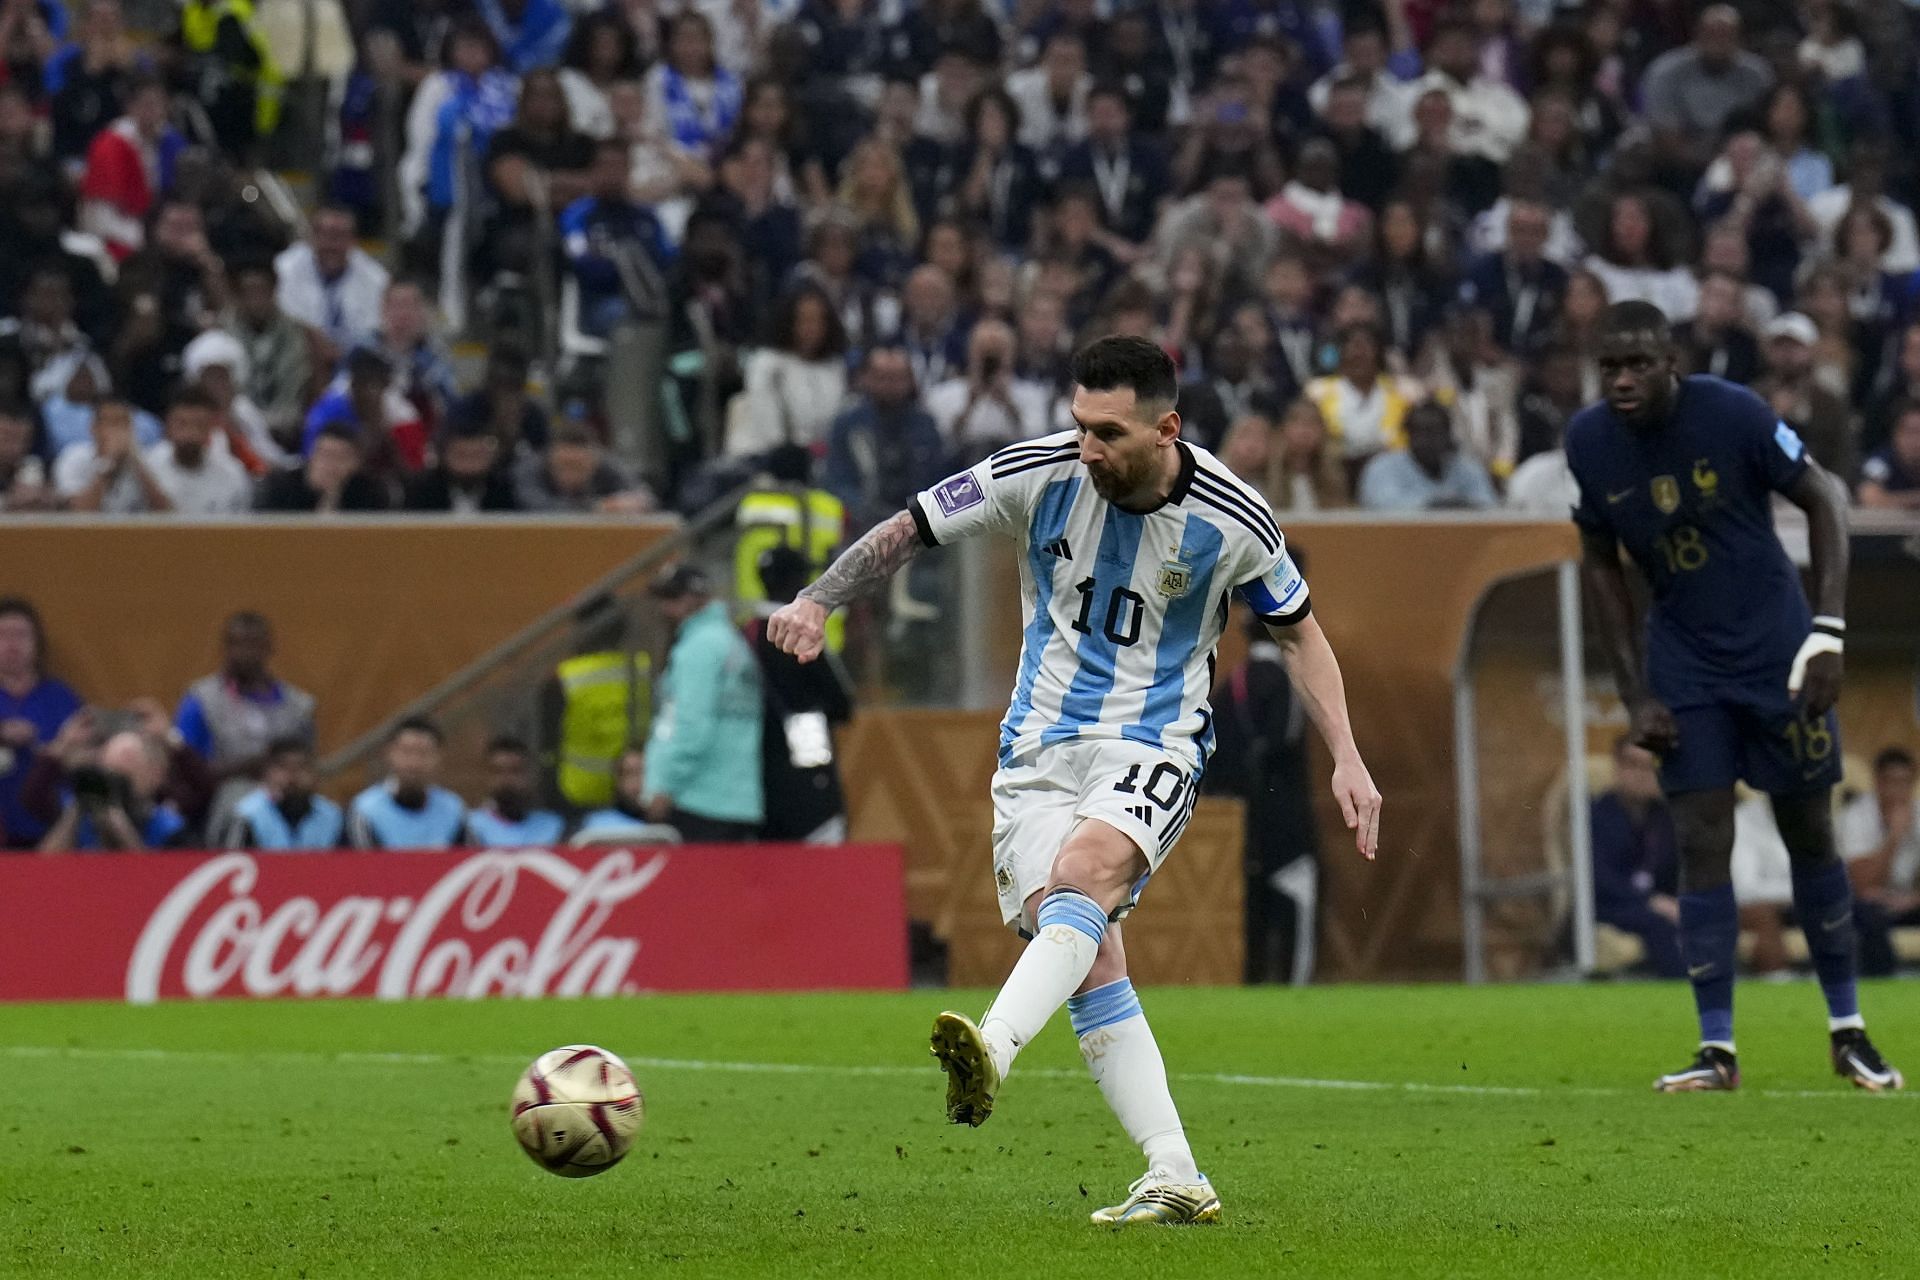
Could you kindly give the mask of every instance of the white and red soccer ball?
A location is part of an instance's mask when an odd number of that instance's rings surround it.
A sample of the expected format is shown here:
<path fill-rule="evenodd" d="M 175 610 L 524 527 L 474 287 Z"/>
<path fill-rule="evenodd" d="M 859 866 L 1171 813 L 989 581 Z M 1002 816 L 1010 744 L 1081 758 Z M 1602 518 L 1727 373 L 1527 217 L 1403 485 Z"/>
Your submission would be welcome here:
<path fill-rule="evenodd" d="M 577 1178 L 597 1175 L 614 1166 L 628 1153 L 644 1121 L 644 1100 L 629 1068 L 617 1055 L 593 1045 L 572 1045 L 548 1051 L 533 1061 L 514 1089 L 511 1121 L 515 1137 L 529 1157 L 554 1175 Z"/>

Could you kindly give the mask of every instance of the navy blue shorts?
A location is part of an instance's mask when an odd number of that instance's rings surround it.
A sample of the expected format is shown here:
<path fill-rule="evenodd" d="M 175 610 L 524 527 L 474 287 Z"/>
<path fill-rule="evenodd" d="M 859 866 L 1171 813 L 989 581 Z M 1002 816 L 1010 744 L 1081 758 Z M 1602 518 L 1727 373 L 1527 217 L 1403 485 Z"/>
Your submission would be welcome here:
<path fill-rule="evenodd" d="M 1782 681 L 1778 686 L 1725 689 L 1714 702 L 1674 709 L 1679 745 L 1660 760 L 1660 781 L 1666 794 L 1727 788 L 1742 780 L 1760 792 L 1785 795 L 1830 788 L 1842 780 L 1843 764 L 1836 713 L 1810 720 L 1797 710 Z"/>

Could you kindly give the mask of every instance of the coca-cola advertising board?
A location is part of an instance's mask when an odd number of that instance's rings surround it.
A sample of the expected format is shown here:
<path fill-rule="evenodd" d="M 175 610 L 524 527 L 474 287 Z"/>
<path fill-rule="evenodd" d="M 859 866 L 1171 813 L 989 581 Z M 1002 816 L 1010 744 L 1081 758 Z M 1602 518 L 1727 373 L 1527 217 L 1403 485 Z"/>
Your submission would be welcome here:
<path fill-rule="evenodd" d="M 0 1000 L 123 999 L 138 1003 L 177 998 L 373 996 L 379 998 L 612 995 L 637 992 L 902 988 L 907 982 L 906 926 L 900 852 L 896 846 L 685 846 L 436 853 L 0 855 Z"/>

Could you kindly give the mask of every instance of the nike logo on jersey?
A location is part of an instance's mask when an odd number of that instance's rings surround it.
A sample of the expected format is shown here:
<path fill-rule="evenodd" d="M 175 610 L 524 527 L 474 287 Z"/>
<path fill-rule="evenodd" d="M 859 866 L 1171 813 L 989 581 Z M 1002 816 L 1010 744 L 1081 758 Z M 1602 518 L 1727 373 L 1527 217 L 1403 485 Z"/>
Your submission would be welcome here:
<path fill-rule="evenodd" d="M 1045 554 L 1063 560 L 1072 561 L 1073 554 L 1066 538 L 1062 537 L 1047 544 L 1042 549 Z"/>
<path fill-rule="evenodd" d="M 1617 493 L 1607 493 L 1607 501 L 1611 504 L 1616 504 L 1624 500 L 1635 491 L 1630 487 Z"/>
<path fill-rule="evenodd" d="M 1711 975 L 1715 967 L 1711 962 L 1707 964 L 1689 966 L 1687 972 L 1690 979 L 1697 981 Z"/>

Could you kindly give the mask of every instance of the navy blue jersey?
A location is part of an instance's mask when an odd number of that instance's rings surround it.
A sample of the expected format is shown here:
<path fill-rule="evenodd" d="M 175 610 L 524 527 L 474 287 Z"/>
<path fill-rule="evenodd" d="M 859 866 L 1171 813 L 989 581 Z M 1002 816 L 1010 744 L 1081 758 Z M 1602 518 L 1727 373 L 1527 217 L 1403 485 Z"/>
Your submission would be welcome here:
<path fill-rule="evenodd" d="M 1705 375 L 1682 378 L 1667 425 L 1642 433 L 1619 421 L 1606 403 L 1592 405 L 1574 417 L 1566 432 L 1566 457 L 1582 494 L 1573 519 L 1585 530 L 1618 539 L 1652 585 L 1653 604 L 1646 626 L 1648 680 L 1652 694 L 1675 709 L 1720 701 L 1731 690 L 1784 683 L 1793 657 L 1811 628 L 1810 612 L 1797 572 L 1775 534 L 1770 495 L 1790 488 L 1810 464 L 1801 440 L 1760 397 L 1744 387 Z"/>

